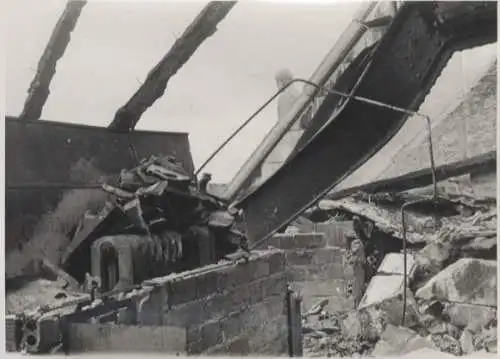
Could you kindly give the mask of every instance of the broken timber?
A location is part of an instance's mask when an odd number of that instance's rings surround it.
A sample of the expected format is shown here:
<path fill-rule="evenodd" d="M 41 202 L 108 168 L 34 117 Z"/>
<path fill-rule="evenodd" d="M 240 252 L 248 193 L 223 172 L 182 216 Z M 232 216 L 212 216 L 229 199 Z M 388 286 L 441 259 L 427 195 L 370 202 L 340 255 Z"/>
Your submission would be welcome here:
<path fill-rule="evenodd" d="M 431 169 L 428 168 L 408 173 L 404 175 L 387 179 L 375 181 L 359 186 L 350 187 L 327 195 L 326 198 L 334 200 L 346 197 L 361 191 L 368 193 L 383 192 L 397 192 L 419 187 L 423 187 L 432 184 L 432 176 Z M 472 157 L 467 159 L 436 167 L 436 181 L 441 181 L 450 178 L 473 172 L 495 170 L 496 168 L 496 151 L 492 151 L 485 154 Z"/>
<path fill-rule="evenodd" d="M 41 117 L 42 111 L 50 93 L 49 87 L 56 70 L 57 61 L 62 57 L 70 40 L 70 34 L 74 29 L 83 8 L 86 4 L 86 1 L 76 0 L 69 0 L 53 31 L 45 49 L 39 61 L 36 74 L 31 83 L 28 92 L 28 96 L 25 102 L 21 115 L 19 116 L 21 120 L 37 120 Z"/>
<path fill-rule="evenodd" d="M 169 80 L 189 59 L 200 45 L 209 37 L 215 33 L 218 23 L 225 18 L 237 1 L 212 1 L 205 6 L 200 13 L 184 32 L 180 38 L 176 40 L 172 48 L 149 73 L 145 81 L 128 102 L 117 111 L 113 120 L 108 128 L 116 130 L 132 130 L 135 126 L 144 112 L 158 99 L 163 95 Z"/>

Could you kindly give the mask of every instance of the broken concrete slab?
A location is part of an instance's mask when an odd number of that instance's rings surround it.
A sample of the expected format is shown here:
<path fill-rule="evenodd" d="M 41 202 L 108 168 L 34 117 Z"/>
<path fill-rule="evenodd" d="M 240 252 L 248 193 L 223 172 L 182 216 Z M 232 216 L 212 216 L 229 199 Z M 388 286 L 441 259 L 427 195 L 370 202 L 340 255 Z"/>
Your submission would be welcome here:
<path fill-rule="evenodd" d="M 404 275 L 404 254 L 400 253 L 388 253 L 384 258 L 378 269 L 377 274 L 395 275 Z M 415 271 L 416 265 L 416 261 L 414 256 L 410 254 L 407 254 L 407 264 L 406 266 L 408 278 L 412 278 Z"/>
<path fill-rule="evenodd" d="M 400 211 L 399 210 L 390 210 L 387 208 L 383 208 L 375 204 L 357 200 L 351 197 L 337 200 L 325 200 L 321 202 L 323 207 L 332 210 L 337 210 L 357 215 L 363 219 L 371 221 L 382 232 L 389 234 L 398 239 L 402 239 Z M 420 231 L 416 231 L 415 220 L 414 216 L 409 216 L 408 231 L 407 229 L 406 238 L 409 243 L 425 243 L 426 239 L 426 235 Z"/>
<path fill-rule="evenodd" d="M 394 275 L 390 276 L 376 275 L 371 280 L 358 306 L 359 309 L 378 303 L 389 298 L 395 297 L 403 291 L 403 284 L 404 279 L 402 275 Z"/>
<path fill-rule="evenodd" d="M 452 264 L 430 279 L 428 283 L 416 292 L 416 297 L 428 300 L 437 299 L 453 302 L 490 306 L 497 306 L 497 277 L 496 279 L 497 266 L 496 261 L 483 260 L 467 258 L 463 258 Z"/>
<path fill-rule="evenodd" d="M 359 308 L 368 306 L 374 303 L 380 302 L 386 299 L 391 298 L 403 292 L 404 282 L 404 254 L 400 253 L 389 253 L 384 258 L 377 271 L 377 273 L 371 280 L 359 304 Z M 416 261 L 413 255 L 407 253 L 407 272 L 408 278 L 411 278 L 415 272 L 416 265 Z"/>

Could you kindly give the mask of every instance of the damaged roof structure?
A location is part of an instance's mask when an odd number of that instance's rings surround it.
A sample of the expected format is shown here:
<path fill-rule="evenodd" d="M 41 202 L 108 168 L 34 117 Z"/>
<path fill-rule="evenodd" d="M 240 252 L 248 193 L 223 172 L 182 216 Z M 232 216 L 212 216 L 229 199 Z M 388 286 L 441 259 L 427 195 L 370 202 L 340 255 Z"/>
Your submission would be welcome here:
<path fill-rule="evenodd" d="M 55 145 L 65 138 L 58 171 L 37 167 L 45 182 L 7 186 L 12 191 L 55 189 L 47 203 L 59 205 L 42 216 L 50 230 L 57 223 L 58 237 L 45 233 L 47 247 L 22 262 L 20 272 L 38 277 L 33 281 L 22 276 L 10 282 L 8 331 L 11 347 L 32 353 L 69 352 L 72 324 L 105 325 L 175 327 L 185 336 L 182 349 L 190 354 L 245 351 L 272 352 L 314 356 L 401 355 L 421 349 L 464 355 L 480 351 L 496 353 L 496 283 L 497 251 L 496 228 L 496 145 L 491 137 L 496 106 L 496 62 L 447 120 L 442 121 L 419 147 L 424 156 L 400 152 L 388 172 L 391 177 L 337 191 L 334 186 L 379 150 L 411 114 L 431 119 L 414 111 L 457 46 L 447 34 L 449 21 L 458 40 L 473 34 L 462 46 L 493 42 L 491 5 L 476 2 L 470 5 L 422 4 L 392 4 L 387 15 L 375 10 L 376 18 L 368 20 L 377 3 L 363 5 L 337 47 L 333 48 L 309 81 L 301 80 L 315 89 L 312 94 L 304 94 L 243 167 L 228 188 L 211 183 L 211 175 L 194 170 L 188 147 L 164 145 L 151 134 L 136 135 L 134 128 L 144 112 L 164 94 L 169 81 L 231 10 L 235 2 L 208 3 L 170 50 L 147 75 L 145 81 L 124 106 L 120 107 L 99 141 L 86 137 L 90 144 L 82 145 L 75 136 L 66 137 L 64 131 L 80 131 L 79 126 L 67 126 L 61 135 L 51 137 Z M 49 84 L 85 1 L 68 4 L 46 50 L 30 90 L 22 119 L 33 134 L 49 91 Z M 275 173 L 247 193 L 244 187 L 304 112 L 311 118 Z M 401 43 L 408 43 L 404 26 L 419 28 L 429 46 L 418 55 L 425 59 L 426 77 L 409 66 L 406 73 L 395 72 L 386 64 L 401 60 Z M 327 299 L 300 314 L 300 297 L 289 283 L 294 281 L 319 291 L 337 291 L 344 296 L 335 311 L 326 310 Z M 465 26 L 473 9 L 488 20 L 471 29 Z M 464 142 L 475 150 L 464 148 L 459 123 L 464 121 L 473 138 Z M 338 242 L 325 238 L 347 223 L 349 229 Z M 67 183 L 47 183 L 68 168 Z M 277 243 L 284 248 L 258 249 L 265 240 Z M 243 337 L 229 340 L 231 323 Z M 262 348 L 256 338 L 274 337 Z M 311 103 L 320 92 L 328 93 L 313 107 Z M 24 167 L 19 173 L 36 180 L 36 176 Z M 245 125 L 277 96 L 279 92 L 249 118 Z M 422 21 L 422 13 L 436 18 L 435 22 Z M 83 346 L 84 325 L 76 341 Z M 339 272 L 350 280 L 328 277 Z M 292 249 L 300 237 L 304 248 Z M 20 130 L 16 135 L 25 138 L 29 130 Z M 18 254 L 30 246 L 20 242 Z M 434 52 L 432 43 L 446 44 Z M 9 256 L 11 266 L 21 257 Z M 113 141 L 114 151 L 105 150 Z M 79 177 L 86 169 L 91 175 Z M 379 87 L 385 78 L 387 87 Z M 37 287 L 43 295 L 37 299 Z"/>

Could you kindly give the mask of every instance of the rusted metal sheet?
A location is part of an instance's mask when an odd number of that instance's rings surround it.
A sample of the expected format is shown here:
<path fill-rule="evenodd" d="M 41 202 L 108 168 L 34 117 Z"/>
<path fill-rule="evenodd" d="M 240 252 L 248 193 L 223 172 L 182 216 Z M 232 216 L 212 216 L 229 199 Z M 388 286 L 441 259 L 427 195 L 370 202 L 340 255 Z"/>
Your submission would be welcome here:
<path fill-rule="evenodd" d="M 168 155 L 176 157 L 190 175 L 194 170 L 187 133 L 135 131 L 129 133 L 113 131 L 103 128 L 44 121 L 21 121 L 13 117 L 6 117 L 6 138 L 6 253 L 46 231 L 62 235 L 76 225 L 86 209 L 94 207 L 101 208 L 106 195 L 97 185 L 103 180 L 120 173 L 120 169 L 134 167 L 138 160 L 153 155 Z"/>

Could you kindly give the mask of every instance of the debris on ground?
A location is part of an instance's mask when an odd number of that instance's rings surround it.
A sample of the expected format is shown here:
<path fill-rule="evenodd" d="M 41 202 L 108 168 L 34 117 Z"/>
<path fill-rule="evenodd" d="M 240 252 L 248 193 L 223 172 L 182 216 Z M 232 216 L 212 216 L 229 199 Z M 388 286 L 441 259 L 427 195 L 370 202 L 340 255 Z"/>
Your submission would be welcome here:
<path fill-rule="evenodd" d="M 420 353 L 434 354 L 439 352 L 451 356 L 466 356 L 482 353 L 486 355 L 497 353 L 497 240 L 496 236 L 497 218 L 495 201 L 476 200 L 471 195 L 439 193 L 438 206 L 426 204 L 406 208 L 405 215 L 407 220 L 406 243 L 406 259 L 403 254 L 403 234 L 401 220 L 401 207 L 405 202 L 431 195 L 432 191 L 426 189 L 422 191 L 413 190 L 402 193 L 368 194 L 360 193 L 341 200 L 324 200 L 317 206 L 305 212 L 305 216 L 317 224 L 330 221 L 351 221 L 356 238 L 352 243 L 359 243 L 366 256 L 365 278 L 366 288 L 357 309 L 344 312 L 330 313 L 320 312 L 315 319 L 310 314 L 304 321 L 304 356 L 405 356 Z M 403 268 L 406 260 L 406 282 Z"/>

